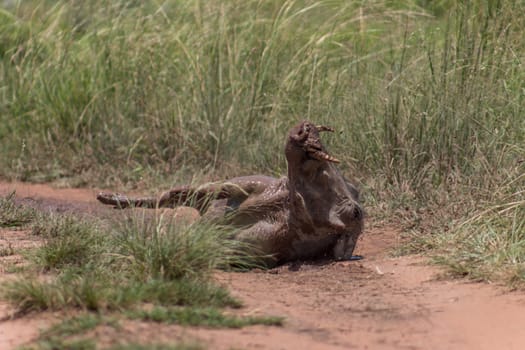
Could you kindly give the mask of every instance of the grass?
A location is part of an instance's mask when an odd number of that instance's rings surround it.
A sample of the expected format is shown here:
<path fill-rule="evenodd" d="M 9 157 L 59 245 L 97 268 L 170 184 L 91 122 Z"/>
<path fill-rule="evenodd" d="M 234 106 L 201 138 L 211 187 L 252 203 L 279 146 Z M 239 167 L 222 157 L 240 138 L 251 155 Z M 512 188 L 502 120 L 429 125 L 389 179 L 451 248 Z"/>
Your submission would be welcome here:
<path fill-rule="evenodd" d="M 329 141 L 332 150 L 362 182 L 370 182 L 373 191 L 380 193 L 387 187 L 413 190 L 418 196 L 476 174 L 476 184 L 484 184 L 500 163 L 507 165 L 512 159 L 502 148 L 523 141 L 520 82 L 524 79 L 520 65 L 522 5 L 519 1 L 464 4 L 449 3 L 450 15 L 434 18 L 435 4 L 422 7 L 423 1 L 382 1 L 365 4 L 342 1 L 236 1 L 209 3 L 167 1 L 160 5 L 150 1 L 129 5 L 99 0 L 82 3 L 33 1 L 7 8 L 3 13 L 1 63 L 3 77 L 0 136 L 10 135 L 10 142 L 3 144 L 3 177 L 37 181 L 70 177 L 75 184 L 132 185 L 144 179 L 153 181 L 186 182 L 193 177 L 224 177 L 255 172 L 284 174 L 285 166 L 281 144 L 287 129 L 301 117 L 333 125 L 340 133 Z M 365 180 L 374 176 L 385 181 L 378 183 Z"/>
<path fill-rule="evenodd" d="M 96 327 L 103 324 L 109 325 L 115 328 L 118 328 L 118 323 L 113 320 L 109 320 L 99 315 L 89 313 L 68 318 L 59 323 L 54 325 L 40 333 L 40 338 L 61 337 L 66 337 L 83 333 Z"/>
<path fill-rule="evenodd" d="M 39 338 L 33 345 L 25 346 L 21 349 L 32 349 L 36 350 L 59 349 L 96 349 L 96 344 L 94 340 L 85 338 L 79 339 L 72 339 L 73 336 L 78 336 L 101 325 L 109 325 L 113 327 L 119 326 L 113 321 L 109 321 L 98 315 L 92 314 L 84 314 L 78 316 L 67 318 L 61 322 L 53 325 L 49 328 L 41 332 Z"/>
<path fill-rule="evenodd" d="M 196 326 L 204 326 L 214 328 L 240 328 L 251 325 L 258 325 L 281 326 L 283 323 L 283 317 L 247 317 L 227 316 L 215 309 L 211 308 L 206 308 L 194 309 L 157 307 L 150 310 L 142 310 L 131 312 L 130 318 L 148 321 L 153 321 L 161 323 L 175 323 L 183 325 Z"/>
<path fill-rule="evenodd" d="M 18 205 L 14 202 L 15 192 L 12 192 L 5 197 L 0 197 L 0 227 L 8 227 L 10 228 L 19 227 L 30 222 L 34 219 L 36 214 L 34 210 L 26 206 Z"/>
<path fill-rule="evenodd" d="M 485 281 L 502 281 L 514 287 L 522 287 L 525 277 L 525 198 L 523 189 L 525 185 L 525 178 L 523 169 L 519 169 L 518 173 L 500 187 L 499 192 L 494 194 L 495 199 L 492 204 L 486 203 L 486 209 L 478 211 L 468 219 L 460 221 L 456 227 L 446 234 L 425 237 L 421 240 L 434 252 L 433 258 L 436 263 L 446 266 L 451 275 L 459 277 L 466 277 L 474 280 Z"/>
<path fill-rule="evenodd" d="M 129 308 L 144 302 L 166 305 L 204 306 L 217 307 L 237 307 L 241 305 L 222 288 L 215 286 L 210 280 L 212 271 L 218 268 L 226 268 L 233 263 L 240 266 L 257 266 L 255 257 L 246 256 L 243 252 L 243 245 L 231 239 L 228 231 L 224 228 L 202 223 L 188 226 L 182 226 L 170 220 L 163 220 L 163 216 L 147 219 L 143 216 L 130 216 L 120 227 L 118 223 L 113 231 L 91 222 L 70 216 L 51 216 L 43 216 L 33 227 L 33 231 L 44 239 L 42 246 L 26 254 L 33 263 L 32 275 L 8 283 L 3 287 L 4 297 L 12 301 L 23 312 L 51 309 L 56 310 L 69 307 L 98 311 Z M 47 274 L 46 278 L 37 277 L 43 272 Z"/>
<path fill-rule="evenodd" d="M 45 242 L 43 246 L 35 252 L 34 258 L 39 266 L 46 270 L 59 269 L 66 267 L 81 267 L 93 261 L 97 256 L 103 252 L 107 239 L 98 227 L 92 223 L 77 218 L 73 216 L 47 215 L 41 218 L 32 226 L 32 233 L 43 238 Z"/>
<path fill-rule="evenodd" d="M 94 330 L 98 327 L 110 327 L 118 331 L 120 329 L 120 325 L 116 318 L 109 317 L 90 313 L 84 313 L 77 316 L 69 317 L 45 330 L 41 332 L 39 338 L 31 345 L 22 347 L 22 349 L 44 350 L 79 349 L 102 349 L 97 344 L 95 340 L 86 333 Z M 203 348 L 196 344 L 140 344 L 119 340 L 120 344 L 112 346 L 107 346 L 103 349 L 116 350 L 150 349 L 165 350 L 198 350 Z"/>

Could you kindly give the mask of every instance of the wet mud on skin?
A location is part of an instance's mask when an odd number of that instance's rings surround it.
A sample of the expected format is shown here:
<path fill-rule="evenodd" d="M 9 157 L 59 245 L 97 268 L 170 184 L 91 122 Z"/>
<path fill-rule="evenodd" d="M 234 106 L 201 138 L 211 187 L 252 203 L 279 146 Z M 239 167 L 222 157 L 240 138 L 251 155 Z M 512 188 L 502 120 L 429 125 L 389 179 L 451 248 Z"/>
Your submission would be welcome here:
<path fill-rule="evenodd" d="M 510 292 L 498 286 L 439 278 L 440 270 L 425 263 L 425 258 L 417 256 L 391 257 L 388 253 L 399 243 L 399 230 L 391 227 L 366 228 L 358 243 L 355 254 L 363 256 L 362 260 L 337 262 L 329 261 L 295 262 L 267 271 L 255 270 L 247 273 L 217 272 L 216 279 L 244 302 L 245 307 L 230 312 L 245 315 L 276 315 L 285 317 L 284 327 L 253 326 L 237 330 L 225 330 L 185 327 L 130 321 L 124 321 L 119 333 L 113 329 L 100 327 L 91 333 L 102 343 L 112 344 L 112 339 L 126 337 L 137 342 L 171 342 L 183 340 L 196 340 L 211 349 L 488 349 L 525 349 L 525 294 L 521 292 Z M 4 196 L 16 189 L 17 201 L 43 210 L 99 217 L 122 215 L 119 211 L 97 204 L 95 197 L 98 190 L 86 189 L 55 189 L 47 185 L 36 185 L 20 183 L 0 183 L 0 195 Z M 59 319 L 61 315 L 49 313 L 32 314 L 16 319 L 9 319 L 10 306 L 0 300 L 0 349 L 13 349 L 36 338 L 39 330 Z M 24 231 L 0 229 L 0 244 L 2 248 L 10 246 L 14 249 L 35 246 L 40 243 Z M 0 283 L 14 276 L 4 267 L 22 258 L 15 254 L 0 258 Z M 195 216 L 194 210 L 180 209 L 177 213 L 182 216 Z"/>

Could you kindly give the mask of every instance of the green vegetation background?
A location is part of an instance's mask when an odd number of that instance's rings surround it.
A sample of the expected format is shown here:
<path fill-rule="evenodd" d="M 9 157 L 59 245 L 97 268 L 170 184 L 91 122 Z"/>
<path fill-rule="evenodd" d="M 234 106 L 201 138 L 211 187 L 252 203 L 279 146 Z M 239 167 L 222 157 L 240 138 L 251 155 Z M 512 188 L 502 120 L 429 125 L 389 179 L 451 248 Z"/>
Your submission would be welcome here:
<path fill-rule="evenodd" d="M 344 172 L 360 184 L 371 215 L 394 217 L 414 224 L 414 237 L 409 248 L 419 251 L 433 249 L 437 260 L 451 267 L 451 271 L 474 278 L 520 280 L 525 277 L 525 122 L 524 111 L 525 3 L 521 1 L 451 1 L 399 0 L 351 1 L 335 0 L 115 1 L 103 0 L 15 1 L 2 0 L 0 4 L 0 177 L 28 181 L 66 181 L 71 185 L 159 188 L 158 184 L 168 185 L 257 173 L 279 176 L 286 171 L 282 147 L 287 129 L 302 118 L 333 126 L 338 131 L 326 140 L 331 152 L 342 161 Z"/>

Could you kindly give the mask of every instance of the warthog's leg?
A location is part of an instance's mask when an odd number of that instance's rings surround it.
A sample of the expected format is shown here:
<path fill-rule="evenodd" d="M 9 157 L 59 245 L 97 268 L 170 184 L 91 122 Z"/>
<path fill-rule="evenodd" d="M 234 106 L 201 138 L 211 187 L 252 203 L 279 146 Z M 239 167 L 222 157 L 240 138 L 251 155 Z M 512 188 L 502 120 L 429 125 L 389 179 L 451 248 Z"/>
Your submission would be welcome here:
<path fill-rule="evenodd" d="M 259 194 L 265 190 L 267 186 L 274 184 L 278 180 L 273 178 L 264 176 L 247 176 L 232 179 L 227 181 L 216 183 L 211 183 L 200 186 L 179 186 L 165 192 L 159 197 L 149 197 L 131 198 L 123 194 L 115 193 L 102 192 L 97 195 L 97 199 L 104 204 L 112 205 L 118 208 L 138 207 L 147 208 L 189 206 L 198 209 L 202 214 L 209 208 L 212 201 L 226 199 L 236 208 L 251 195 Z"/>
<path fill-rule="evenodd" d="M 209 184 L 211 185 L 197 187 L 183 186 L 176 187 L 163 193 L 160 197 L 151 197 L 129 198 L 128 196 L 116 193 L 111 193 L 103 192 L 98 194 L 97 198 L 101 203 L 114 206 L 118 208 L 138 207 L 147 208 L 167 207 L 186 206 L 194 207 L 202 212 L 208 207 L 212 199 L 224 198 L 226 194 L 222 189 L 221 184 Z"/>
<path fill-rule="evenodd" d="M 333 256 L 336 260 L 354 260 L 353 253 L 358 239 L 363 229 L 363 223 L 362 218 L 361 220 L 357 220 L 346 228 L 346 232 L 342 234 L 336 243 L 334 247 L 332 252 Z"/>

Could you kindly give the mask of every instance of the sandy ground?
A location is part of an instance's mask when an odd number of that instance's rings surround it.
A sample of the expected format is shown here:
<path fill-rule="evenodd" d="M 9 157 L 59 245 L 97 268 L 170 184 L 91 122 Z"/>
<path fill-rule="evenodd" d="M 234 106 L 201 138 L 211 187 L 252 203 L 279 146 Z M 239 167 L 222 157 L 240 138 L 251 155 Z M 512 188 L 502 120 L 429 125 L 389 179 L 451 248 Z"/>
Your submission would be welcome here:
<path fill-rule="evenodd" d="M 125 322 L 118 335 L 112 334 L 115 330 L 101 328 L 94 331 L 98 339 L 121 337 L 146 341 L 166 342 L 188 340 L 207 344 L 209 349 L 478 349 L 525 349 L 525 294 L 521 292 L 510 292 L 498 286 L 439 278 L 440 270 L 425 263 L 425 258 L 417 256 L 392 257 L 388 254 L 399 242 L 399 231 L 391 227 L 367 229 L 358 245 L 356 253 L 364 256 L 364 260 L 348 262 L 323 262 L 290 264 L 268 271 L 254 271 L 246 273 L 217 272 L 216 278 L 246 304 L 239 312 L 246 315 L 277 315 L 285 317 L 285 325 L 281 327 L 252 326 L 237 330 L 219 330 L 152 324 L 141 322 Z M 114 210 L 98 205 L 95 200 L 96 190 L 76 189 L 55 189 L 46 185 L 11 184 L 0 183 L 0 196 L 15 189 L 19 201 L 44 209 L 61 212 L 71 210 L 89 215 L 117 215 Z M 40 329 L 48 325 L 57 316 L 47 313 L 9 320 L 9 306 L 0 301 L 0 349 L 11 349 L 35 339 Z M 0 234 L 0 246 L 28 246 L 39 244 L 22 231 L 2 230 Z M 15 255 L 0 259 L 0 282 L 12 276 L 3 268 L 8 259 L 20 259 Z"/>

